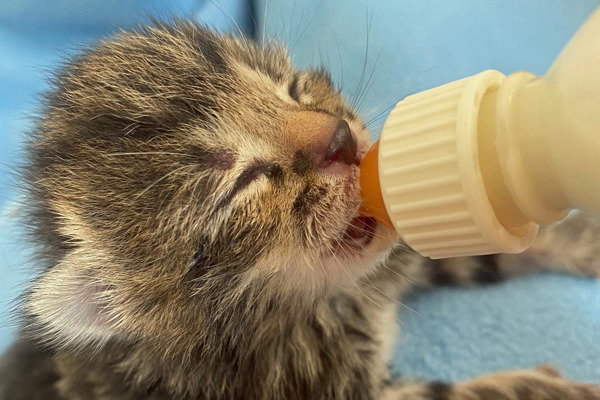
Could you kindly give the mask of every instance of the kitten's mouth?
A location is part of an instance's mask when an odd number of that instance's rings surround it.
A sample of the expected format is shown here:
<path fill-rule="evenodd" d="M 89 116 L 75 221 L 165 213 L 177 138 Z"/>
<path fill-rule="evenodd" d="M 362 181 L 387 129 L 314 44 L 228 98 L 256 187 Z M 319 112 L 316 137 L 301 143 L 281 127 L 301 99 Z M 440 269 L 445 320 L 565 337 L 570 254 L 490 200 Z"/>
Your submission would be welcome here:
<path fill-rule="evenodd" d="M 373 217 L 357 216 L 352 219 L 349 224 L 348 227 L 344 233 L 342 242 L 348 247 L 357 250 L 361 250 L 365 248 L 373 241 L 377 227 L 377 222 Z"/>

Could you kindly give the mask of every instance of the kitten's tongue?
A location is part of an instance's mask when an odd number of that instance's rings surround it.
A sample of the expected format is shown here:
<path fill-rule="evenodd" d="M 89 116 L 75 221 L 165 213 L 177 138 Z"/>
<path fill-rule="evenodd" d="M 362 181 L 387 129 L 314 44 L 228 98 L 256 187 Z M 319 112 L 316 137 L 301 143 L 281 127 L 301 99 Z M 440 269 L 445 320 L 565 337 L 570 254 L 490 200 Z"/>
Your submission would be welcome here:
<path fill-rule="evenodd" d="M 344 235 L 344 241 L 353 246 L 358 247 L 364 247 L 371 243 L 374 236 L 377 225 L 377 221 L 373 217 L 359 216 L 352 219 Z"/>

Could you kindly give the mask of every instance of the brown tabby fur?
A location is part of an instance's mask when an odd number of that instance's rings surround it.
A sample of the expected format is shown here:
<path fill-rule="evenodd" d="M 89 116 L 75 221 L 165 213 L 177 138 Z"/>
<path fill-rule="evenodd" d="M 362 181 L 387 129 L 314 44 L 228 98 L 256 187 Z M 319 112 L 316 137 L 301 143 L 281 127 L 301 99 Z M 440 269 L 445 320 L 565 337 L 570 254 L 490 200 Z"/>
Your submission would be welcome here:
<path fill-rule="evenodd" d="M 29 161 L 24 178 L 28 185 L 32 236 L 39 247 L 38 260 L 41 273 L 25 295 L 23 336 L 2 359 L 1 399 L 129 400 L 140 399 L 538 399 L 600 399 L 596 387 L 567 382 L 548 367 L 483 378 L 462 384 L 389 382 L 386 361 L 396 299 L 414 285 L 466 284 L 497 280 L 512 274 L 521 258 L 506 256 L 437 263 L 424 260 L 396 240 L 395 233 L 379 225 L 373 243 L 360 251 L 344 247 L 344 233 L 360 205 L 357 165 L 335 165 L 327 170 L 317 166 L 334 125 L 341 119 L 347 121 L 358 144 L 358 160 L 369 147 L 369 137 L 361 120 L 346 104 L 324 70 L 294 71 L 284 50 L 274 45 L 260 46 L 245 39 L 220 35 L 193 23 L 180 21 L 169 24 L 161 23 L 116 35 L 73 58 L 57 73 L 28 148 Z M 546 257 L 558 239 L 571 242 L 593 225 L 581 217 L 574 234 L 558 236 L 529 253 L 530 261 Z M 597 270 L 578 258 L 566 256 L 555 268 L 594 276 Z"/>

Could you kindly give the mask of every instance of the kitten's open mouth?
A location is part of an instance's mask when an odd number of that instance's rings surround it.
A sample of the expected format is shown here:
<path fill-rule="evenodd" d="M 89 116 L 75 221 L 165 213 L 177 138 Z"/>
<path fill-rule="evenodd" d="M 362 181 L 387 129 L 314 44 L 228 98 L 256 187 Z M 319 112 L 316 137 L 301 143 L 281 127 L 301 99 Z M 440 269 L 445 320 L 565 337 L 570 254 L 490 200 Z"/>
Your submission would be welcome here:
<path fill-rule="evenodd" d="M 349 224 L 348 227 L 344 233 L 343 242 L 345 244 L 349 247 L 359 250 L 361 250 L 368 246 L 373 240 L 377 226 L 377 222 L 373 217 L 357 216 L 352 219 Z"/>

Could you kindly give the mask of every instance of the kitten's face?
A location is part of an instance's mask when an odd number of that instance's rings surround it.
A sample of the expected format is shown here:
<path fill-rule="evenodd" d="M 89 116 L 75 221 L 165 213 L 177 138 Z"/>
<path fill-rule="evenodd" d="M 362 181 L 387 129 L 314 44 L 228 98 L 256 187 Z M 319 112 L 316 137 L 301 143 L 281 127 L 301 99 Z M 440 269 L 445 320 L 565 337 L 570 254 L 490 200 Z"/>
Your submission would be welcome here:
<path fill-rule="evenodd" d="M 67 67 L 48 98 L 48 106 L 31 149 L 33 189 L 44 228 L 37 229 L 43 240 L 63 253 L 59 261 L 35 284 L 27 307 L 52 332 L 61 337 L 75 318 L 85 327 L 74 334 L 93 337 L 104 328 L 114 332 L 144 334 L 182 334 L 181 322 L 215 317 L 205 305 L 238 301 L 250 293 L 276 297 L 299 293 L 308 297 L 368 272 L 395 239 L 395 233 L 367 218 L 356 217 L 359 206 L 358 165 L 370 145 L 363 123 L 345 103 L 323 71 L 298 72 L 291 68 L 286 54 L 278 48 L 259 48 L 242 40 L 217 35 L 187 23 L 175 27 L 153 27 L 136 34 L 124 34 L 89 51 Z M 71 281 L 70 296 L 58 289 Z M 82 314 L 76 305 L 83 301 L 89 310 Z"/>

